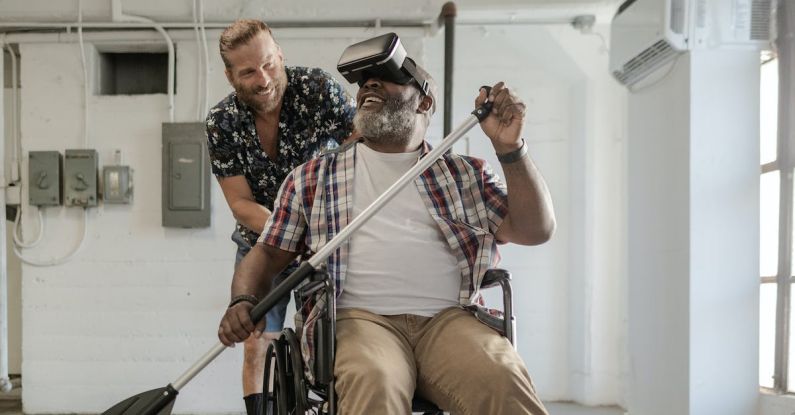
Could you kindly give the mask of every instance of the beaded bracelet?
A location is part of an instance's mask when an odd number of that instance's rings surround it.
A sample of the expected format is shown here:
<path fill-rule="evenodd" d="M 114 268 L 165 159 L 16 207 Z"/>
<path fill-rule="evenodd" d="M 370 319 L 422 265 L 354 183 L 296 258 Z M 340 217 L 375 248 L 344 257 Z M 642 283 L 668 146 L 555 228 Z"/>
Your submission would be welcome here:
<path fill-rule="evenodd" d="M 497 157 L 500 163 L 505 164 L 513 163 L 523 158 L 527 153 L 527 147 L 526 143 L 524 139 L 522 139 L 522 144 L 519 148 L 508 153 L 502 154 L 497 153 Z"/>
<path fill-rule="evenodd" d="M 259 299 L 256 296 L 252 295 L 239 295 L 232 298 L 228 306 L 228 308 L 230 308 L 235 305 L 241 302 L 248 302 L 255 305 L 259 303 Z"/>

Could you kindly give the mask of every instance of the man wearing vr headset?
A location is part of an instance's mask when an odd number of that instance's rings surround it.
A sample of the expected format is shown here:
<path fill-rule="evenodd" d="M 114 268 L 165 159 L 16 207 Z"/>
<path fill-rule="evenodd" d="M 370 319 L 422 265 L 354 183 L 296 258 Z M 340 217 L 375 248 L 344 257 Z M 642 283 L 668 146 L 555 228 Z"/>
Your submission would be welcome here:
<path fill-rule="evenodd" d="M 232 239 L 238 245 L 235 267 L 255 243 L 271 211 L 279 186 L 290 171 L 328 146 L 340 143 L 352 133 L 352 118 L 355 110 L 353 100 L 331 76 L 320 69 L 285 66 L 281 49 L 272 36 L 270 28 L 261 20 L 237 20 L 222 32 L 219 44 L 226 77 L 235 90 L 209 111 L 206 124 L 211 165 L 237 223 Z M 288 299 L 282 302 L 268 313 L 263 336 L 258 332 L 244 342 L 243 392 L 248 415 L 258 414 L 262 395 L 265 352 L 269 339 L 277 337 L 283 326 Z M 242 297 L 236 300 L 255 302 L 256 298 Z M 295 267 L 289 267 L 280 278 L 284 278 Z"/>
<path fill-rule="evenodd" d="M 474 102 L 478 107 L 487 99 L 493 102 L 493 110 L 480 126 L 490 139 L 502 165 L 507 185 L 502 183 L 482 159 L 446 153 L 378 212 L 327 260 L 328 272 L 336 278 L 338 289 L 336 361 L 334 371 L 340 414 L 408 414 L 415 391 L 445 410 L 460 414 L 546 414 L 522 361 L 508 340 L 476 319 L 471 310 L 481 299 L 477 288 L 486 270 L 497 263 L 496 243 L 542 244 L 555 232 L 555 217 L 546 184 L 528 155 L 521 134 L 526 106 L 500 81 L 488 92 L 482 88 Z M 265 295 L 279 271 L 298 256 L 316 252 L 430 150 L 425 133 L 435 106 L 433 80 L 418 66 L 410 76 L 394 76 L 377 68 L 361 74 L 354 124 L 362 139 L 300 166 L 286 178 L 260 240 L 234 274 L 232 295 Z M 240 303 L 228 308 L 219 328 L 219 339 L 228 346 L 245 339 L 256 328 L 249 318 L 252 304 Z M 300 330 L 310 331 L 314 322 L 310 316 Z M 311 350 L 311 342 L 301 344 Z"/>

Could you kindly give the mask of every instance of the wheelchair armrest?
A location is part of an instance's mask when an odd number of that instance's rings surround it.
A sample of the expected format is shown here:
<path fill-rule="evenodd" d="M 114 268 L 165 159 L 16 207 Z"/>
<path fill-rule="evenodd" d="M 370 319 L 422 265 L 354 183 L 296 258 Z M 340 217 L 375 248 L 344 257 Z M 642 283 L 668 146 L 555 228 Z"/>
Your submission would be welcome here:
<path fill-rule="evenodd" d="M 511 273 L 504 269 L 494 268 L 486 271 L 481 282 L 481 288 L 488 288 L 498 286 L 502 289 L 503 305 L 503 311 L 504 315 L 501 321 L 502 325 L 501 330 L 504 336 L 516 347 L 515 330 L 515 317 L 513 313 L 513 305 L 511 281 Z M 493 317 L 487 316 L 480 316 L 481 321 L 490 319 Z M 499 325 L 500 321 L 492 321 L 490 325 L 494 326 Z"/>
<path fill-rule="evenodd" d="M 496 268 L 487 270 L 481 282 L 481 288 L 490 288 L 499 285 L 504 281 L 511 282 L 511 273 L 507 270 Z"/>

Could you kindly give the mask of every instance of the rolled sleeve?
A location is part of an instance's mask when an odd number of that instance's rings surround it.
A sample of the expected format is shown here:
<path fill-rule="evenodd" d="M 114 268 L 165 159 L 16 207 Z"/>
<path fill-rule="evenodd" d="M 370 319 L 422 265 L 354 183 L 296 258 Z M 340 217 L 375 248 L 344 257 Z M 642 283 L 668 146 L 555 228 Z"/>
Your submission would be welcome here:
<path fill-rule="evenodd" d="M 234 136 L 239 133 L 229 130 L 225 130 L 223 126 L 229 124 L 228 120 L 223 120 L 224 111 L 211 111 L 206 120 L 206 133 L 212 173 L 218 177 L 227 177 L 241 175 L 245 173 L 239 157 L 241 151 L 239 138 Z"/>
<path fill-rule="evenodd" d="M 290 252 L 303 252 L 305 248 L 304 238 L 307 226 L 301 202 L 301 197 L 296 188 L 294 171 L 287 176 L 278 193 L 272 214 L 267 221 L 257 243 L 263 243 Z"/>
<path fill-rule="evenodd" d="M 497 230 L 508 213 L 507 194 L 507 188 L 505 184 L 487 163 L 483 162 L 481 170 L 482 190 L 486 209 L 490 232 L 495 235 Z"/>

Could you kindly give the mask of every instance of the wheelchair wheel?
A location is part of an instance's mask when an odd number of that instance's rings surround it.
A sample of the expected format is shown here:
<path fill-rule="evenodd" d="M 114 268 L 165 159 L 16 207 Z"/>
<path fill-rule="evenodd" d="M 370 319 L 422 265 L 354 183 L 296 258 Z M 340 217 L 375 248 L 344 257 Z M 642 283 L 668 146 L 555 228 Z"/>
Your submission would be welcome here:
<path fill-rule="evenodd" d="M 285 356 L 286 360 L 285 368 L 287 373 L 286 377 L 288 381 L 292 381 L 292 393 L 294 409 L 294 414 L 305 414 L 308 409 L 307 395 L 308 393 L 304 377 L 303 364 L 303 359 L 301 353 L 300 344 L 293 329 L 288 328 L 284 330 L 282 337 L 285 339 Z"/>
<path fill-rule="evenodd" d="M 285 369 L 286 361 L 285 352 L 285 341 L 280 337 L 279 339 L 271 341 L 266 352 L 266 358 L 264 374 L 263 388 L 262 413 L 268 415 L 289 415 L 294 413 L 294 404 L 291 403 L 292 386 L 287 377 L 287 373 Z M 273 371 L 273 378 L 271 383 L 270 371 Z"/>

